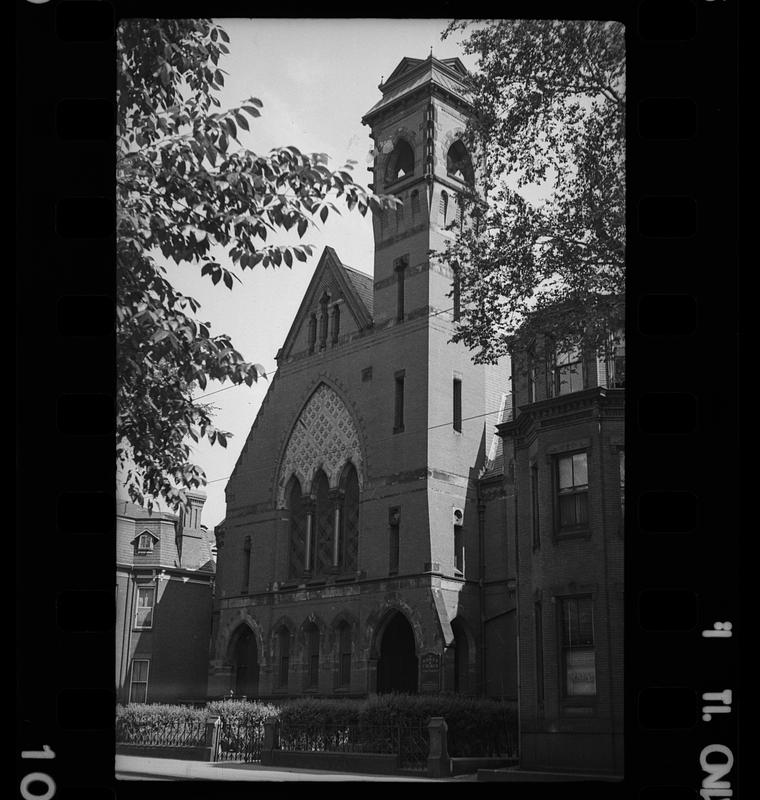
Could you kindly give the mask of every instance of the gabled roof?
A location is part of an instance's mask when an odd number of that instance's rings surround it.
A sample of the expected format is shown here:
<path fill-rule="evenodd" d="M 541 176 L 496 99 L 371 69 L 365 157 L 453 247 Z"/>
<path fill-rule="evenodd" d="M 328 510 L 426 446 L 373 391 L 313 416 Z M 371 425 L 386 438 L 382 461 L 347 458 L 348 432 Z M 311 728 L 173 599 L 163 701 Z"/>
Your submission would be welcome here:
<path fill-rule="evenodd" d="M 160 540 L 160 537 L 153 532 L 146 529 L 142 529 L 137 535 L 130 540 L 130 542 L 134 542 L 140 539 L 144 535 L 142 534 L 147 534 L 153 538 L 156 543 Z"/>
<path fill-rule="evenodd" d="M 321 256 L 281 350 L 282 357 L 287 357 L 301 327 L 306 324 L 310 310 L 316 307 L 318 300 L 316 296 L 321 286 L 331 282 L 337 284 L 346 307 L 360 330 L 372 325 L 372 315 L 373 277 L 343 264 L 332 247 L 326 246 Z"/>

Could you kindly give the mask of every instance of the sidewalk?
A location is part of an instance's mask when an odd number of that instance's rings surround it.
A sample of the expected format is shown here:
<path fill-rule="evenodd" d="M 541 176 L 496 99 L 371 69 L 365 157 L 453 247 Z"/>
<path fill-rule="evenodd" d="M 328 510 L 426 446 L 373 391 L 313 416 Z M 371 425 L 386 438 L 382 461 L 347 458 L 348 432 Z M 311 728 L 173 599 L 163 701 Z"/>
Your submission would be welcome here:
<path fill-rule="evenodd" d="M 367 782 L 438 782 L 451 780 L 456 781 L 475 781 L 475 775 L 458 776 L 450 779 L 432 779 L 424 777 L 376 775 L 304 769 L 263 767 L 259 764 L 234 762 L 207 762 L 115 755 L 115 774 L 117 780 L 200 780 L 223 781 L 298 781 Z"/>

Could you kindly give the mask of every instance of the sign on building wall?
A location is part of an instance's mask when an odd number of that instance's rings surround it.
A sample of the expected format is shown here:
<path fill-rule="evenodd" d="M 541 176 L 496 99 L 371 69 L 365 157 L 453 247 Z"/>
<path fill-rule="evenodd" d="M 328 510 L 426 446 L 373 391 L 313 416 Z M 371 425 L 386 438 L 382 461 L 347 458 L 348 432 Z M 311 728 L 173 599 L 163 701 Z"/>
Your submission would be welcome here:
<path fill-rule="evenodd" d="M 595 654 L 593 649 L 577 649 L 568 651 L 566 655 L 567 677 L 567 691 L 570 696 L 596 695 L 595 668 Z"/>
<path fill-rule="evenodd" d="M 422 655 L 421 660 L 420 692 L 435 692 L 440 691 L 441 681 L 441 658 L 439 654 L 435 653 L 427 653 Z"/>

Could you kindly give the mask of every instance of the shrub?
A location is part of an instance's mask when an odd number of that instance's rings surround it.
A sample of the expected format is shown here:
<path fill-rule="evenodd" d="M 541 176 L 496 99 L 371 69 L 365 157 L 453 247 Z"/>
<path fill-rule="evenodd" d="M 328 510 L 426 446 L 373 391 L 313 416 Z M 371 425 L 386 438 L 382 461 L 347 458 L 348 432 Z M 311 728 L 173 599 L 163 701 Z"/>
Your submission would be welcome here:
<path fill-rule="evenodd" d="M 256 701 L 238 700 L 218 700 L 207 703 L 205 713 L 209 715 L 219 715 L 223 724 L 228 723 L 251 725 L 262 725 L 265 721 L 278 718 L 279 708 L 273 704 Z"/>

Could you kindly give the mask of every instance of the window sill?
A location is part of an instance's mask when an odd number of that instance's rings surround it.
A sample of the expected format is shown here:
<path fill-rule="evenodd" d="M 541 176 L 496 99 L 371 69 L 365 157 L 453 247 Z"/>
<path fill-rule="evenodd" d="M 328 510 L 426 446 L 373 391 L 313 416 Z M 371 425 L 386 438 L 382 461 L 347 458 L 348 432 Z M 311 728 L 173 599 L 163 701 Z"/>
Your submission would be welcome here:
<path fill-rule="evenodd" d="M 555 532 L 554 541 L 558 542 L 566 540 L 579 539 L 591 539 L 591 530 L 586 528 L 587 529 L 571 530 L 563 531 L 559 532 Z"/>
<path fill-rule="evenodd" d="M 138 627 L 136 626 L 132 628 L 133 632 L 139 632 L 152 631 L 152 626 L 148 627 Z"/>
<path fill-rule="evenodd" d="M 393 432 L 393 434 L 402 433 L 404 432 L 404 426 L 402 425 L 403 426 L 394 427 Z"/>
<path fill-rule="evenodd" d="M 580 719 L 587 719 L 596 716 L 597 712 L 596 707 L 596 695 L 590 695 L 582 698 L 563 698 L 560 702 L 560 716 L 565 718 Z"/>

